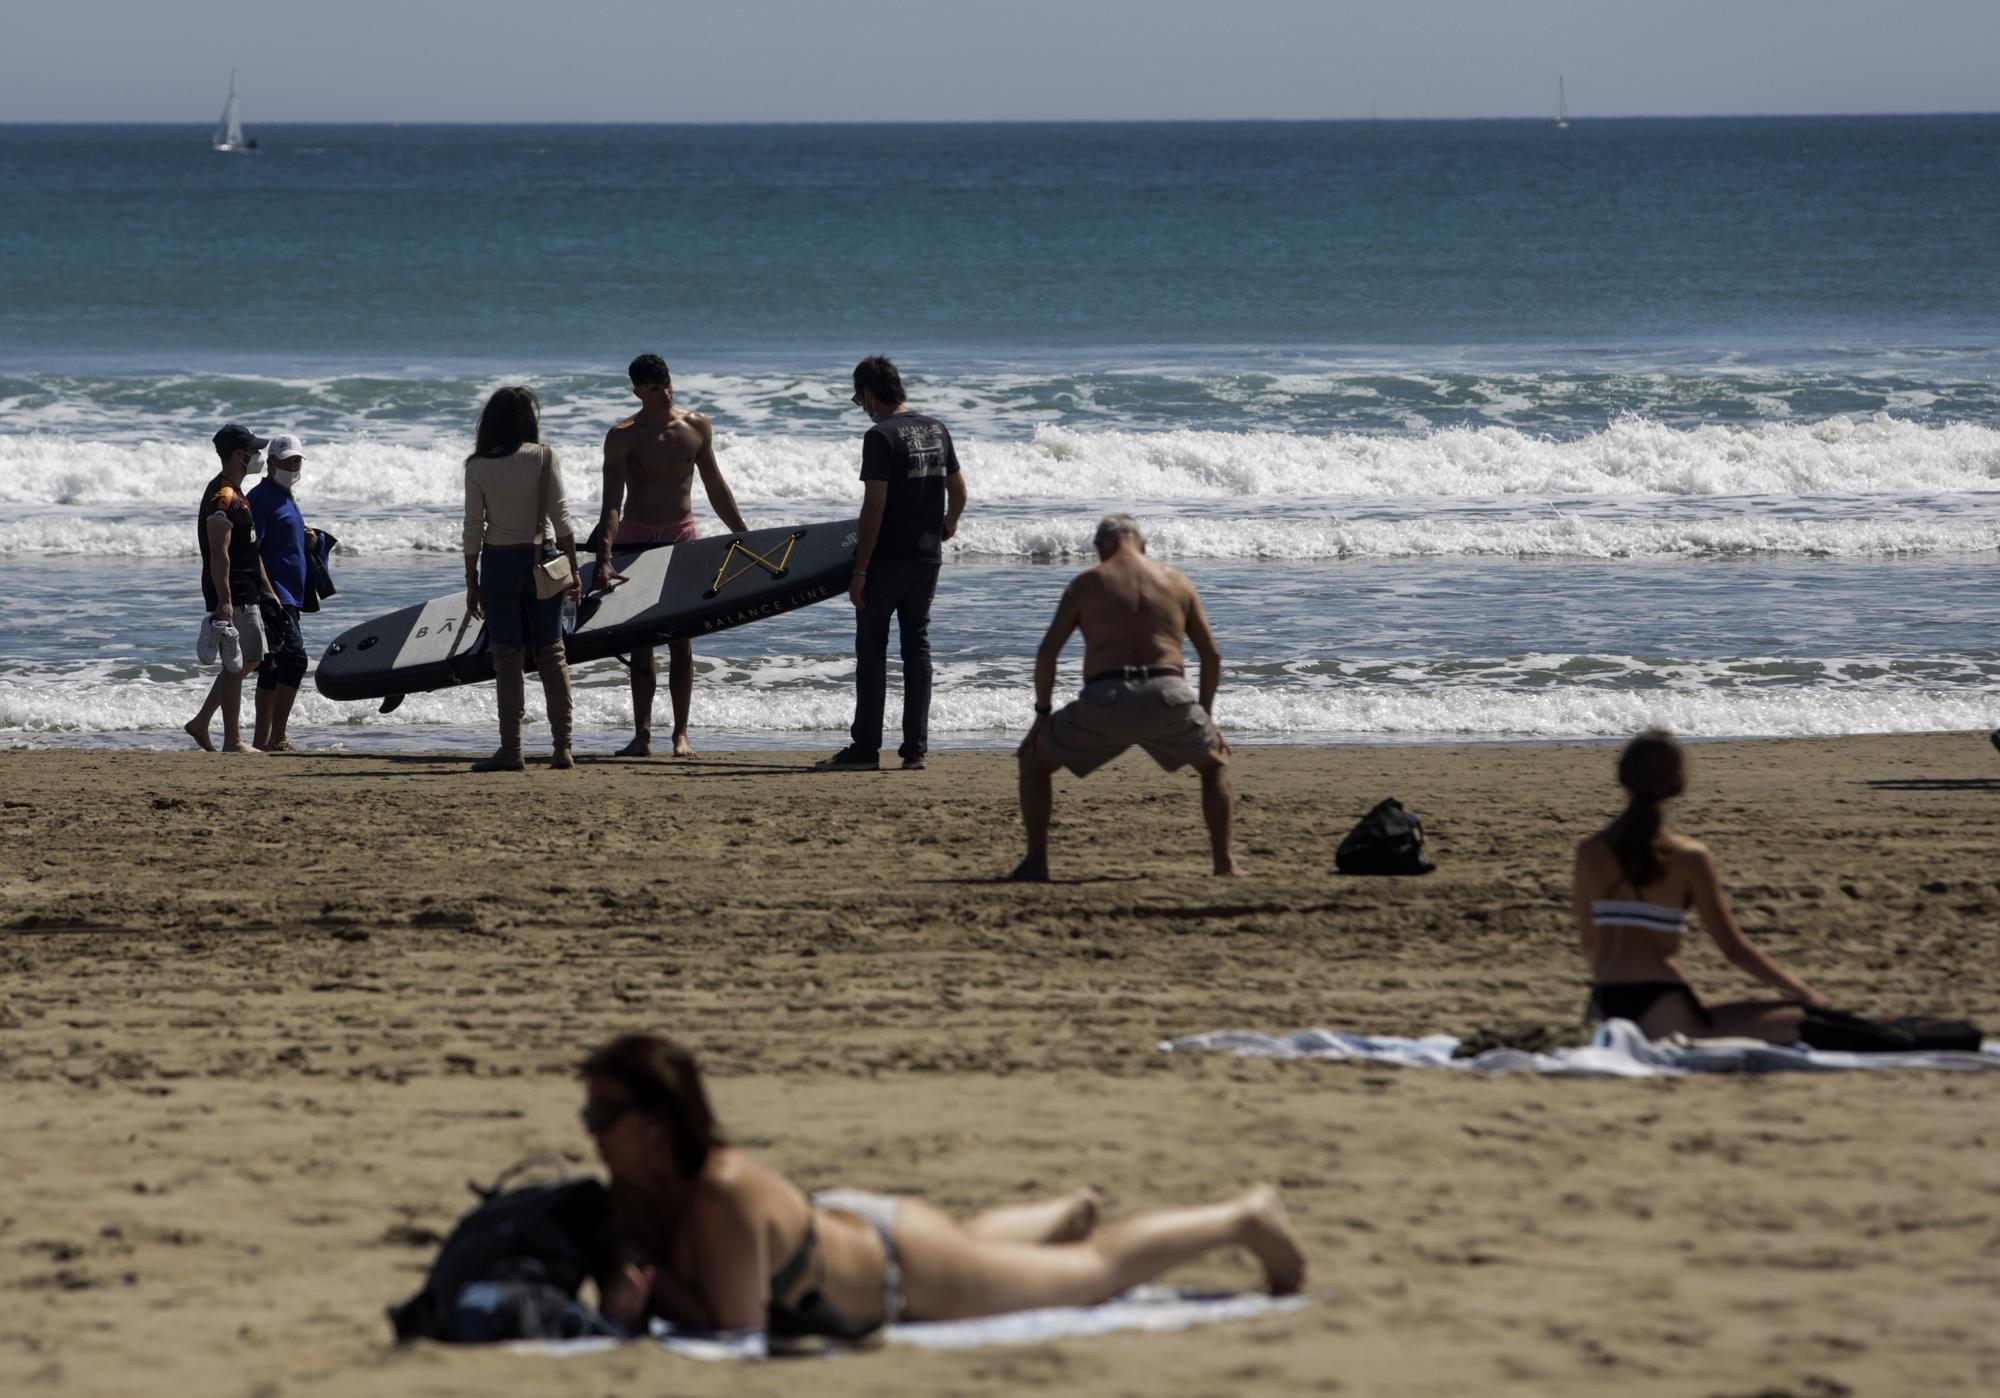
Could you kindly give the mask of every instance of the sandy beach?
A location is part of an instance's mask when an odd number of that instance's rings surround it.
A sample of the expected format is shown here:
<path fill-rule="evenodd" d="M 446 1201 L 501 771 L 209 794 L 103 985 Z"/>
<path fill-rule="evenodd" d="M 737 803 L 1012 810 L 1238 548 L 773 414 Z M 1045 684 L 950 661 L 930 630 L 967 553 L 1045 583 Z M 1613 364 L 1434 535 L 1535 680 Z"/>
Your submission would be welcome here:
<path fill-rule="evenodd" d="M 475 1180 L 548 1149 L 591 1169 L 572 1066 L 590 1045 L 629 1028 L 667 1031 L 702 1052 L 726 1128 L 808 1188 L 840 1184 L 913 1193 L 965 1210 L 1095 1183 L 1116 1212 L 1276 1181 L 1312 1248 L 1314 1306 L 1295 1316 L 1196 1331 L 954 1355 L 883 1351 L 816 1366 L 809 1382 L 826 1394 L 1005 1393 L 1045 1384 L 1097 1395 L 1226 1392 L 1797 1395 L 1993 1392 L 2000 1379 L 2000 1076 L 1914 1074 L 1633 1083 L 1500 1079 L 1158 1054 L 1158 1040 L 1219 1028 L 1572 1035 L 1585 997 L 1567 909 L 1571 845 L 1616 809 L 1612 745 L 1241 750 L 1238 844 L 1250 878 L 1208 879 L 1194 783 L 1129 756 L 1085 784 L 1059 777 L 1052 886 L 994 885 L 1019 854 L 1010 757 L 946 752 L 921 773 L 819 774 L 793 754 L 585 762 L 575 771 L 472 778 L 459 758 L 336 754 L 257 759 L 56 750 L 0 753 L 0 1078 L 7 1086 L 0 1135 L 0 1390 L 22 1393 L 387 1394 L 797 1391 L 795 1367 L 702 1366 L 639 1346 L 572 1361 L 391 1345 L 381 1308 L 412 1291 Z M 1981 734 L 1697 744 L 1679 825 L 1715 846 L 1747 934 L 1851 1009 L 1948 1012 L 2000 1027 L 2000 762 Z M 1425 819 L 1440 870 L 1423 880 L 1337 877 L 1332 847 L 1367 806 L 1393 794 Z M 1751 992 L 1704 941 L 1688 968 L 1708 996 Z M 1223 1256 L 1181 1280 L 1254 1286 L 1249 1260 Z"/>

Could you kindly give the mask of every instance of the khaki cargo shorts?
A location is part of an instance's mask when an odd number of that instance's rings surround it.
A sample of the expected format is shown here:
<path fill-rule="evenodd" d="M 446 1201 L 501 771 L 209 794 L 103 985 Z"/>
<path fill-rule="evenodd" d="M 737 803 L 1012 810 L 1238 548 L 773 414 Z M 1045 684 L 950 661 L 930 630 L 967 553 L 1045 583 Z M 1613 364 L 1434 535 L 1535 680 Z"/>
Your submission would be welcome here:
<path fill-rule="evenodd" d="M 1053 713 L 1042 730 L 1039 749 L 1080 777 L 1089 774 L 1136 744 L 1165 770 L 1172 771 L 1221 751 L 1220 733 L 1185 678 L 1172 675 L 1148 679 L 1104 678 L 1087 684 L 1077 699 Z"/>

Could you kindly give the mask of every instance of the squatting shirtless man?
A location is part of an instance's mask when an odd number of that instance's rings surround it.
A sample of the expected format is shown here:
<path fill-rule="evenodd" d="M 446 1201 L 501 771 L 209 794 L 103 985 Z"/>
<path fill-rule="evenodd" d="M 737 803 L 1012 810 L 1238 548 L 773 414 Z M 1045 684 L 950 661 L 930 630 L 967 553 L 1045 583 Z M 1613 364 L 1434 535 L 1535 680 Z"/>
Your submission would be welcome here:
<path fill-rule="evenodd" d="M 1233 787 L 1229 775 L 1229 748 L 1211 716 L 1221 672 L 1220 651 L 1194 586 L 1182 573 L 1146 558 L 1144 536 L 1130 515 L 1110 515 L 1099 522 L 1094 541 L 1101 563 L 1073 579 L 1039 648 L 1034 672 L 1036 718 L 1018 752 L 1021 810 L 1027 838 L 1027 855 L 1008 878 L 1018 881 L 1046 881 L 1053 772 L 1064 766 L 1081 778 L 1136 744 L 1167 771 L 1191 764 L 1201 776 L 1202 802 L 1217 876 L 1239 874 L 1232 852 Z M 1084 687 L 1078 699 L 1053 712 L 1051 698 L 1060 652 L 1079 626 L 1085 638 Z M 1183 677 L 1183 638 L 1192 643 L 1200 659 L 1199 699 Z"/>
<path fill-rule="evenodd" d="M 660 356 L 648 353 L 633 359 L 628 371 L 640 410 L 611 428 L 605 439 L 603 471 L 604 507 L 596 535 L 597 589 L 607 589 L 624 578 L 611 564 L 612 553 L 670 545 L 699 537 L 691 512 L 693 479 L 698 470 L 710 505 L 732 531 L 748 530 L 715 458 L 712 426 L 707 416 L 675 408 L 668 366 Z M 656 654 L 651 647 L 633 650 L 630 666 L 635 735 L 617 756 L 651 756 L 652 708 L 657 686 Z M 673 754 L 682 757 L 694 755 L 687 736 L 693 675 L 692 649 L 688 639 L 670 640 L 669 688 L 674 717 Z"/>

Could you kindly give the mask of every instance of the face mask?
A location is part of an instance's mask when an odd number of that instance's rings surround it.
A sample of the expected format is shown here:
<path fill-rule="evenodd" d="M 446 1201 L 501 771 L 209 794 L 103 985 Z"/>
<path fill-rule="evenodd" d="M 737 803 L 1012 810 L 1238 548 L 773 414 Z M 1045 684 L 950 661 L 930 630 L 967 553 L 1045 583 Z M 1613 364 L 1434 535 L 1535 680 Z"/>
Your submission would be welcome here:
<path fill-rule="evenodd" d="M 299 470 L 273 467 L 268 475 L 271 480 L 289 491 L 298 481 L 300 474 Z"/>
<path fill-rule="evenodd" d="M 257 474 L 263 470 L 265 462 L 262 452 L 256 452 L 251 455 L 245 466 L 244 470 L 246 475 Z"/>

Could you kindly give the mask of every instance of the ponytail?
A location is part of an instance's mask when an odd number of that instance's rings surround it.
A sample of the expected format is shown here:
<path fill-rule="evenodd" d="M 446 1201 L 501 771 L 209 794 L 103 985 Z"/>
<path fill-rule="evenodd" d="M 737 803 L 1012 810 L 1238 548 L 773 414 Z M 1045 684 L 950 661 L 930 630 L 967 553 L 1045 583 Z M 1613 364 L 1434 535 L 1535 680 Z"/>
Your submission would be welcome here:
<path fill-rule="evenodd" d="M 1666 872 L 1657 840 L 1664 821 L 1658 803 L 1648 798 L 1634 796 L 1625 810 L 1607 829 L 1607 838 L 1620 871 L 1636 893 L 1639 889 L 1662 878 Z"/>
<path fill-rule="evenodd" d="M 1652 728 L 1635 737 L 1621 753 L 1617 775 L 1629 798 L 1626 810 L 1607 828 L 1606 835 L 1619 869 L 1635 891 L 1662 878 L 1666 872 L 1659 841 L 1664 822 L 1660 804 L 1683 792 L 1685 780 L 1685 764 L 1681 748 L 1667 731 Z"/>

